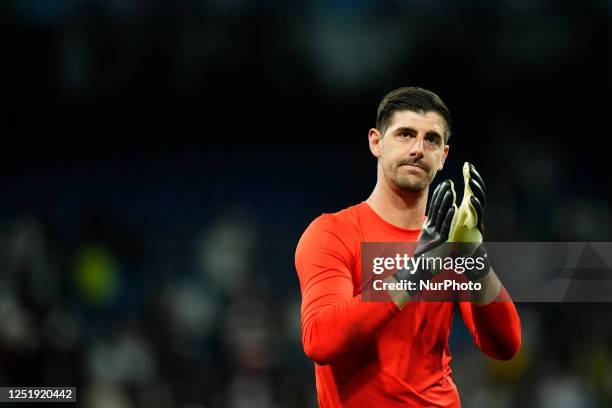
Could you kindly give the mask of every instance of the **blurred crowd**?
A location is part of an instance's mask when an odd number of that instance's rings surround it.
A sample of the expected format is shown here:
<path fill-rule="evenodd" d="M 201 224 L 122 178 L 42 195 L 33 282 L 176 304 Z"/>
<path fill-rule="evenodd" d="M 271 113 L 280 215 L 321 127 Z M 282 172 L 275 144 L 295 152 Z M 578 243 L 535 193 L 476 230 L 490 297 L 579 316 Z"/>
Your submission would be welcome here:
<path fill-rule="evenodd" d="M 274 267 L 274 263 L 262 262 L 262 237 L 245 212 L 233 208 L 203 228 L 152 235 L 139 228 L 129 228 L 97 213 L 84 220 L 77 231 L 56 230 L 30 213 L 4 222 L 1 229 L 0 322 L 0 382 L 4 385 L 77 385 L 79 403 L 89 407 L 240 407 L 313 406 L 313 374 L 300 349 L 299 310 L 299 290 L 286 288 L 261 268 Z M 292 274 L 291 265 L 287 265 L 283 273 Z"/>
<path fill-rule="evenodd" d="M 462 161 L 474 161 L 488 183 L 487 241 L 610 241 L 612 220 L 608 182 L 609 138 L 604 130 L 610 92 L 612 7 L 608 1 L 563 2 L 503 0 L 484 5 L 475 2 L 340 0 L 300 3 L 245 0 L 194 0 L 180 1 L 97 0 L 11 1 L 0 4 L 3 37 L 9 39 L 3 60 L 2 90 L 9 104 L 0 113 L 5 137 L 17 146 L 14 151 L 3 150 L 0 175 L 0 385 L 76 385 L 79 406 L 112 408 L 137 407 L 315 407 L 314 369 L 300 348 L 299 287 L 293 264 L 294 247 L 307 224 L 322 212 L 333 212 L 366 198 L 375 182 L 375 163 L 367 151 L 366 136 L 380 99 L 388 90 L 405 85 L 425 86 L 442 95 L 454 118 L 450 158 L 440 177 L 459 181 Z M 451 342 L 455 378 L 465 407 L 595 408 L 612 406 L 612 307 L 608 303 L 518 304 L 523 326 L 523 348 L 511 362 L 495 363 L 477 351 L 459 317 L 454 321 Z"/>

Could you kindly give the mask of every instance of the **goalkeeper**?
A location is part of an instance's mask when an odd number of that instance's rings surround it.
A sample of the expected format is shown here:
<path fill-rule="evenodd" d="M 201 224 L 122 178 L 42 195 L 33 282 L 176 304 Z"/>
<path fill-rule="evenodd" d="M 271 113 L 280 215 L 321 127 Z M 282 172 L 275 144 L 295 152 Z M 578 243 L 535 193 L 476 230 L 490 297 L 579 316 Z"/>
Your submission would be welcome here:
<path fill-rule="evenodd" d="M 466 278 L 481 283 L 482 288 L 467 302 L 409 302 L 417 293 L 392 291 L 388 302 L 363 302 L 361 298 L 361 242 L 416 242 L 415 254 L 427 256 L 449 247 L 448 241 L 471 243 L 458 245 L 462 254 L 487 258 L 482 244 L 483 214 L 486 201 L 486 190 L 482 179 L 473 166 L 464 165 L 464 195 L 459 207 L 455 206 L 455 194 L 452 182 L 444 181 L 435 189 L 426 218 L 428 190 L 436 174 L 443 166 L 449 150 L 450 115 L 446 106 L 436 94 L 420 88 L 399 88 L 385 96 L 379 106 L 376 125 L 368 134 L 370 150 L 377 159 L 377 182 L 369 198 L 365 201 L 333 214 L 323 214 L 313 221 L 303 234 L 296 249 L 295 262 L 302 293 L 302 341 L 305 352 L 315 363 L 317 395 L 320 407 L 460 407 L 459 395 L 451 374 L 448 339 L 456 303 L 463 320 L 473 336 L 475 345 L 493 359 L 508 360 L 517 353 L 521 341 L 519 317 L 510 297 L 488 264 L 476 272 L 466 274 Z M 409 274 L 402 270 L 387 279 L 396 280 L 407 278 L 430 279 L 432 272 L 419 270 Z"/>

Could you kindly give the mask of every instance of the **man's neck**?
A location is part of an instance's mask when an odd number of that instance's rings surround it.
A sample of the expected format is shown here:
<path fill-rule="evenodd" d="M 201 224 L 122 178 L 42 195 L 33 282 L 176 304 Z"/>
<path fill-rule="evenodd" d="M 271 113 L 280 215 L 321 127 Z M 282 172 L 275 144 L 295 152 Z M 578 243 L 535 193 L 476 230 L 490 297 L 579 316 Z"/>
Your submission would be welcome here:
<path fill-rule="evenodd" d="M 416 192 L 395 189 L 379 178 L 373 191 L 366 201 L 369 206 L 382 218 L 391 224 L 404 229 L 420 229 L 423 223 L 427 204 L 428 189 Z"/>

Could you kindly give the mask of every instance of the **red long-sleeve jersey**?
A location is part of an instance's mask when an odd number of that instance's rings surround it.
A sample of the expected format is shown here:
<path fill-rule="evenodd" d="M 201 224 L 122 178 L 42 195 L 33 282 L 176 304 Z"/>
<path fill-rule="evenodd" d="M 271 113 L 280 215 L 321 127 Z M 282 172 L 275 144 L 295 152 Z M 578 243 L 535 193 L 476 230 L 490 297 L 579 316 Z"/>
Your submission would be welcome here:
<path fill-rule="evenodd" d="M 393 302 L 362 302 L 360 297 L 361 279 L 361 242 L 415 242 L 421 230 L 406 230 L 390 224 L 377 215 L 367 203 L 363 202 L 336 213 L 322 215 L 312 222 L 302 236 L 297 247 L 295 261 L 302 293 L 301 317 L 302 321 L 302 341 L 305 353 L 315 362 L 316 384 L 320 408 L 342 407 L 460 407 L 459 396 L 451 375 L 448 341 L 455 302 L 410 302 L 400 311 Z M 468 302 L 458 302 L 460 312 L 466 325 L 474 336 L 476 346 L 493 359 L 509 360 L 519 349 L 521 340 L 519 316 L 507 292 L 503 288 L 499 300 L 480 307 Z"/>

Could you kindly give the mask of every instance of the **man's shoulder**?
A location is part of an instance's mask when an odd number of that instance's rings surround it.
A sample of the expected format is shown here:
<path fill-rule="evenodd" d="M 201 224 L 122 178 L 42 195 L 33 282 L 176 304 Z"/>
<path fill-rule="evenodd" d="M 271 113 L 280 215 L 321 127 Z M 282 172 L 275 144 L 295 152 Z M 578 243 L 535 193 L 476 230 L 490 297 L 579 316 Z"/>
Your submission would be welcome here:
<path fill-rule="evenodd" d="M 311 222 L 302 235 L 298 243 L 296 250 L 296 265 L 300 264 L 300 259 L 311 259 L 313 251 L 331 251 L 340 256 L 347 262 L 357 253 L 360 243 L 362 235 L 360 231 L 359 215 L 361 203 L 349 207 L 333 213 L 324 213 L 320 215 Z"/>
<path fill-rule="evenodd" d="M 360 224 L 360 212 L 364 210 L 362 207 L 366 203 L 360 203 L 333 213 L 323 213 L 313 220 L 308 226 L 304 232 L 300 240 L 321 245 L 341 243 L 348 248 L 354 248 L 361 240 L 362 234 Z"/>
<path fill-rule="evenodd" d="M 363 209 L 364 202 L 347 207 L 334 213 L 323 213 L 315 219 L 312 222 L 309 227 L 320 229 L 331 229 L 337 233 L 346 232 L 351 233 L 358 229 L 360 213 Z"/>

